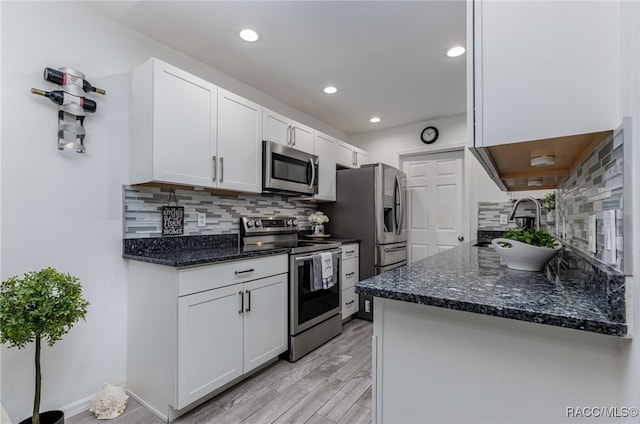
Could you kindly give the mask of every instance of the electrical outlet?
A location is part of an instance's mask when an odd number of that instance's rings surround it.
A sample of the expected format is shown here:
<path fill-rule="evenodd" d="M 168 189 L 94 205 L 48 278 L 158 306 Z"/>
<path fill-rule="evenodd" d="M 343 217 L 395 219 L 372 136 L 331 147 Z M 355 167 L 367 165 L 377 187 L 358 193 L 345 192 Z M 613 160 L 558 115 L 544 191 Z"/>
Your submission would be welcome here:
<path fill-rule="evenodd" d="M 507 224 L 508 222 L 508 215 L 504 214 L 500 214 L 500 224 Z"/>
<path fill-rule="evenodd" d="M 370 313 L 371 311 L 370 304 L 370 300 L 366 300 L 364 301 L 365 313 Z"/>
<path fill-rule="evenodd" d="M 197 226 L 200 227 L 205 227 L 206 225 L 206 213 L 198 213 L 197 216 Z"/>

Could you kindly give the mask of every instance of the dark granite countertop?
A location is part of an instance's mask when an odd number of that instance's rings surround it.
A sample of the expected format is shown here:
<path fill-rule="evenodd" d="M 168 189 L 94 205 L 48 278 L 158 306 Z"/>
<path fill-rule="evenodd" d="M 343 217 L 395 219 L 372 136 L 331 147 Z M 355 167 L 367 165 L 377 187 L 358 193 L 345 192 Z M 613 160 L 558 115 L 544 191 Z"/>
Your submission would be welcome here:
<path fill-rule="evenodd" d="M 257 251 L 244 251 L 242 246 L 238 242 L 238 235 L 213 235 L 211 236 L 195 236 L 127 239 L 123 240 L 123 258 L 175 267 L 184 267 L 196 265 L 208 264 L 259 257 L 277 254 L 289 254 L 289 248 L 279 248 Z"/>
<path fill-rule="evenodd" d="M 622 274 L 604 266 L 590 262 L 572 249 L 566 248 L 547 265 L 544 272 L 532 272 L 512 270 L 506 267 L 492 247 L 474 247 L 472 241 L 409 265 L 398 268 L 356 283 L 356 292 L 373 296 L 470 312 L 624 337 L 628 333 L 625 318 L 625 280 Z"/>

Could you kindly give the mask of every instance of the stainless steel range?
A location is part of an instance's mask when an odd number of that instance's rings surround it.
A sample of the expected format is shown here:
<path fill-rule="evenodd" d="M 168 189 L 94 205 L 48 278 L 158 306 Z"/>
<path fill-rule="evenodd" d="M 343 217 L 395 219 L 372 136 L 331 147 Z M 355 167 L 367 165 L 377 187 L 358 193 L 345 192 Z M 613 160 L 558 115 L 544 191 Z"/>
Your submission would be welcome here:
<path fill-rule="evenodd" d="M 340 267 L 341 250 L 339 243 L 318 243 L 298 240 L 298 227 L 295 217 L 242 217 L 241 222 L 242 241 L 245 251 L 263 250 L 286 247 L 290 248 L 289 289 L 289 361 L 294 362 L 342 332 Z M 335 253 L 337 259 L 334 265 L 338 268 L 334 271 L 337 280 L 331 288 L 312 290 L 312 263 L 314 255 L 325 252 Z"/>

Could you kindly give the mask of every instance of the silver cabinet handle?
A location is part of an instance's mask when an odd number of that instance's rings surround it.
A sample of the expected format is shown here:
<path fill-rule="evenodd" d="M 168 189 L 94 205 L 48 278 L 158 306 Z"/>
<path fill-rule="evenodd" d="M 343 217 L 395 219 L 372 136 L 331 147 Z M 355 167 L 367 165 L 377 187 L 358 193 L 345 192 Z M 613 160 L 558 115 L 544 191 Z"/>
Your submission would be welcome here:
<path fill-rule="evenodd" d="M 345 276 L 349 277 L 355 275 L 355 272 L 349 272 L 351 273 L 346 273 Z"/>
<path fill-rule="evenodd" d="M 223 182 L 224 171 L 223 162 L 223 157 L 220 157 L 219 162 L 220 160 L 220 167 L 221 173 L 219 182 Z"/>
<path fill-rule="evenodd" d="M 355 250 L 351 250 L 349 251 L 345 251 L 346 254 L 350 254 L 355 253 Z"/>
<path fill-rule="evenodd" d="M 240 271 L 235 271 L 235 275 L 240 275 L 248 273 L 253 272 L 256 270 L 252 268 L 249 269 Z"/>
<path fill-rule="evenodd" d="M 354 300 L 350 300 L 352 301 L 346 303 L 347 306 L 352 304 L 356 302 Z"/>
<path fill-rule="evenodd" d="M 240 307 L 239 314 L 243 314 L 244 306 L 244 298 L 243 293 L 244 292 L 240 291 L 238 293 L 240 297 L 240 303 L 241 301 Z"/>
<path fill-rule="evenodd" d="M 246 309 L 245 308 L 245 312 L 250 312 L 251 310 L 251 294 L 250 290 L 248 290 L 246 291 L 247 297 L 247 303 L 248 305 Z"/>
<path fill-rule="evenodd" d="M 217 157 L 216 156 L 212 156 L 212 181 L 215 182 L 217 177 L 217 160 L 216 162 Z"/>
<path fill-rule="evenodd" d="M 287 127 L 287 145 L 292 145 L 292 136 L 291 134 L 292 130 L 292 126 L 290 125 L 288 126 Z"/>
<path fill-rule="evenodd" d="M 352 154 L 353 159 L 352 159 L 353 161 L 353 165 L 356 166 L 357 166 L 357 153 L 354 151 Z"/>
<path fill-rule="evenodd" d="M 464 236 L 458 236 L 457 240 L 458 238 L 458 242 L 459 240 L 460 242 L 464 241 Z"/>
<path fill-rule="evenodd" d="M 294 146 L 295 146 L 296 127 L 294 126 L 292 126 L 291 133 L 291 145 Z"/>

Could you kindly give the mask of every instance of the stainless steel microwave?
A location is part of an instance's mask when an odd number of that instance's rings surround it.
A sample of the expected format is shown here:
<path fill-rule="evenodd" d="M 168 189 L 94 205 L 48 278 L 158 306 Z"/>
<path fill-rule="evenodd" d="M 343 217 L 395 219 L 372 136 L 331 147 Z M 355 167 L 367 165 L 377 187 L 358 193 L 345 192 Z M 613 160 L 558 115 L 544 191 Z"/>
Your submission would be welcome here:
<path fill-rule="evenodd" d="M 263 191 L 272 192 L 277 192 L 294 195 L 299 194 L 312 195 L 318 193 L 318 169 L 319 161 L 317 156 L 289 147 L 269 141 L 263 141 Z"/>

